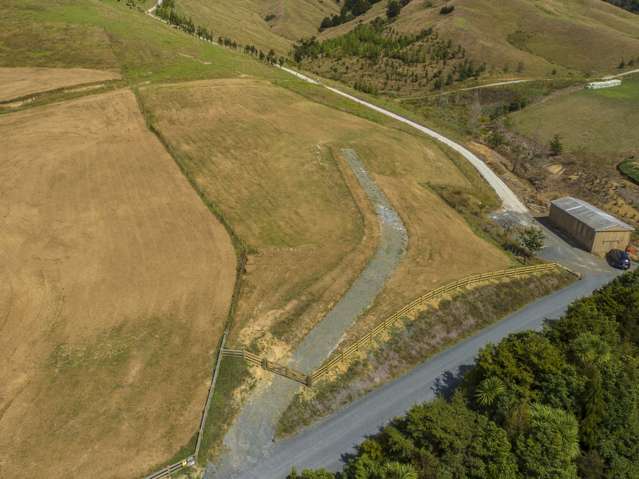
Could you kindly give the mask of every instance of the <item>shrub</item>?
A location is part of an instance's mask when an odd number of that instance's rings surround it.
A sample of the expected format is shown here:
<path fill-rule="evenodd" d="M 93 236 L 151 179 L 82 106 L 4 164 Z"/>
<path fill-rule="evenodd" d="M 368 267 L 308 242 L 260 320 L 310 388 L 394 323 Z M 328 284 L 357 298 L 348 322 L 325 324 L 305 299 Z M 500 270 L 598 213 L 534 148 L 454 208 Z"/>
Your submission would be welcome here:
<path fill-rule="evenodd" d="M 444 5 L 440 10 L 440 14 L 443 15 L 447 15 L 453 12 L 455 8 L 455 6 L 453 5 Z"/>

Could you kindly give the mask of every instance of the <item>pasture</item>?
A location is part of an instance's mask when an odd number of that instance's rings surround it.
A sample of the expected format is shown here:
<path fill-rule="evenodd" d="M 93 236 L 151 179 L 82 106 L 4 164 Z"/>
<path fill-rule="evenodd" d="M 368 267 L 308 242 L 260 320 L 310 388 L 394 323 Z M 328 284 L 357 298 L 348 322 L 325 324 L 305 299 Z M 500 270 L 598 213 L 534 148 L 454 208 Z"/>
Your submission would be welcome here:
<path fill-rule="evenodd" d="M 608 73 L 614 70 L 622 57 L 629 59 L 639 56 L 639 25 L 634 14 L 598 0 L 567 1 L 563 0 L 510 0 L 504 3 L 487 0 L 458 0 L 454 3 L 455 9 L 450 15 L 439 15 L 441 6 L 450 2 L 436 0 L 431 2 L 411 1 L 404 9 L 391 27 L 402 33 L 416 33 L 431 26 L 444 37 L 464 47 L 475 63 L 487 63 L 487 75 L 493 78 L 534 77 L 551 77 L 554 69 L 558 77 Z M 379 2 L 357 20 L 324 31 L 318 38 L 323 39 L 344 34 L 356 26 L 360 20 L 368 23 L 379 16 L 385 17 L 385 2 Z"/>
<path fill-rule="evenodd" d="M 0 18 L 0 67 L 39 67 L 84 68 L 121 72 L 123 78 L 133 83 L 206 78 L 235 77 L 244 74 L 275 78 L 282 77 L 281 73 L 240 53 L 209 45 L 183 32 L 170 28 L 140 11 L 126 7 L 125 3 L 114 0 L 50 0 L 43 2 L 32 0 L 7 0 L 3 5 L 3 14 Z"/>
<path fill-rule="evenodd" d="M 514 129 L 546 145 L 555 134 L 559 134 L 566 149 L 575 152 L 583 151 L 601 156 L 609 156 L 612 161 L 621 153 L 639 151 L 639 75 L 624 78 L 622 86 L 598 90 L 583 90 L 556 97 L 544 102 L 538 103 L 511 116 Z"/>
<path fill-rule="evenodd" d="M 206 397 L 215 347 L 226 321 L 235 278 L 235 254 L 226 230 L 202 203 L 158 140 L 148 131 L 133 94 L 126 89 L 0 116 L 0 136 L 6 140 L 0 154 L 2 234 L 0 238 L 0 318 L 0 477 L 94 477 L 111 478 L 138 477 L 170 458 L 193 438 Z"/>
<path fill-rule="evenodd" d="M 356 199 L 358 188 L 350 182 L 338 154 L 341 147 L 354 147 L 396 208 L 409 230 L 409 252 L 383 299 L 391 310 L 427 287 L 474 272 L 492 270 L 510 263 L 505 253 L 475 236 L 461 218 L 434 194 L 422 186 L 427 182 L 471 188 L 470 171 L 462 172 L 443 150 L 428 140 L 330 109 L 261 80 L 224 80 L 143 88 L 141 94 L 145 110 L 185 169 L 254 252 L 249 256 L 246 283 L 238 308 L 237 338 L 249 343 L 272 327 L 280 338 L 295 340 L 322 316 L 333 301 L 343 293 L 373 250 L 367 241 L 377 227 L 374 221 L 365 222 L 366 206 Z"/>
<path fill-rule="evenodd" d="M 114 72 L 76 68 L 0 68 L 0 102 L 22 97 L 33 94 L 80 85 L 101 82 L 118 79 L 120 75 Z"/>
<path fill-rule="evenodd" d="M 211 29 L 219 35 L 227 36 L 244 44 L 252 44 L 267 52 L 272 48 L 280 54 L 287 55 L 293 43 L 303 37 L 315 35 L 323 18 L 338 11 L 340 6 L 334 1 L 319 2 L 315 0 L 237 0 L 231 5 L 224 0 L 178 0 L 176 3 L 179 11 L 195 19 L 201 24 Z M 242 28 L 237 27 L 241 24 Z"/>

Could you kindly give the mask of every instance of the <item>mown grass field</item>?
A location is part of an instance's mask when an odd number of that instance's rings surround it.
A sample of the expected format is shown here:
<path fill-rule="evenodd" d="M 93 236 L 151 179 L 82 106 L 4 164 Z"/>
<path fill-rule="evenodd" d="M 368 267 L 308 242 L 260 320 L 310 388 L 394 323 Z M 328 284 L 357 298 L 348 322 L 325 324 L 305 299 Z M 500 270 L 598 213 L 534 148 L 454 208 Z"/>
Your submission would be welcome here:
<path fill-rule="evenodd" d="M 78 68 L 0 68 L 0 102 L 11 100 L 33 94 L 80 85 L 104 82 L 119 79 L 119 74 L 113 72 Z"/>
<path fill-rule="evenodd" d="M 516 130 L 546 145 L 555 134 L 559 134 L 566 149 L 576 152 L 583 151 L 600 155 L 610 154 L 611 160 L 615 160 L 619 153 L 635 151 L 639 150 L 639 76 L 624 77 L 622 86 L 608 89 L 596 90 L 584 90 L 553 98 L 551 101 L 539 103 L 512 115 L 512 124 Z"/>
<path fill-rule="evenodd" d="M 193 437 L 206 396 L 214 351 L 226 321 L 235 275 L 235 252 L 224 228 L 206 209 L 158 140 L 148 131 L 133 94 L 126 89 L 0 116 L 0 136 L 10 139 L 0 153 L 0 175 L 4 184 L 0 207 L 3 233 L 0 238 L 0 270 L 5 279 L 0 286 L 0 363 L 0 477 L 137 477 L 170 458 Z"/>
<path fill-rule="evenodd" d="M 431 284 L 462 275 L 470 269 L 483 270 L 508 261 L 504 255 L 479 241 L 471 249 L 455 244 L 456 231 L 462 231 L 459 241 L 463 241 L 468 228 L 435 196 L 421 185 L 426 182 L 469 187 L 470 182 L 440 148 L 425 140 L 332 110 L 264 82 L 231 80 L 154 87 L 141 89 L 144 106 L 153 124 L 166 139 L 185 167 L 222 211 L 239 236 L 257 253 L 249 263 L 249 275 L 259 276 L 260 267 L 251 268 L 251 263 L 263 262 L 265 278 L 254 282 L 269 290 L 256 295 L 263 310 L 249 309 L 244 315 L 254 321 L 262 315 L 277 323 L 277 318 L 291 314 L 289 300 L 299 303 L 301 291 L 330 272 L 363 236 L 359 214 L 333 156 L 325 153 L 327 148 L 337 151 L 342 146 L 355 147 L 406 220 L 416 253 L 415 262 L 424 265 L 423 277 Z M 454 250 L 460 263 L 440 268 Z M 478 260 L 470 250 L 483 247 L 484 254 Z M 420 269 L 413 263 L 410 268 L 414 275 Z M 277 269 L 286 271 L 278 280 Z M 285 257 L 291 257 L 291 263 L 286 265 Z M 438 207 L 420 208 L 435 203 Z"/>

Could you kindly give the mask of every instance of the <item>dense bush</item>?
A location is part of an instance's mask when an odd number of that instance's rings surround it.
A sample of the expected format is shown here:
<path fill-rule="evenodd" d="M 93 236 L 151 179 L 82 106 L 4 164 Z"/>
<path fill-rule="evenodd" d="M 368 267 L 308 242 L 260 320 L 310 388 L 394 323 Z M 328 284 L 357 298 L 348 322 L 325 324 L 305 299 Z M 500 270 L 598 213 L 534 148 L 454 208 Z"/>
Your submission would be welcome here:
<path fill-rule="evenodd" d="M 607 2 L 635 13 L 639 13 L 639 0 L 605 0 Z"/>
<path fill-rule="evenodd" d="M 329 17 L 325 17 L 322 21 L 320 27 L 320 31 L 324 30 L 324 29 L 336 26 L 349 21 L 367 12 L 374 4 L 379 2 L 381 0 L 344 0 L 339 15 L 333 15 Z"/>
<path fill-rule="evenodd" d="M 356 455 L 348 459 L 343 472 L 336 474 L 308 471 L 302 477 L 294 473 L 289 477 L 363 479 L 403 477 L 430 479 L 441 478 L 602 478 L 631 479 L 639 476 L 639 272 L 626 274 L 592 295 L 573 304 L 561 320 L 548 324 L 542 332 L 527 332 L 515 334 L 481 351 L 475 365 L 449 401 L 443 398 L 414 407 L 404 416 L 395 420 L 376 436 L 368 439 L 361 444 Z"/>

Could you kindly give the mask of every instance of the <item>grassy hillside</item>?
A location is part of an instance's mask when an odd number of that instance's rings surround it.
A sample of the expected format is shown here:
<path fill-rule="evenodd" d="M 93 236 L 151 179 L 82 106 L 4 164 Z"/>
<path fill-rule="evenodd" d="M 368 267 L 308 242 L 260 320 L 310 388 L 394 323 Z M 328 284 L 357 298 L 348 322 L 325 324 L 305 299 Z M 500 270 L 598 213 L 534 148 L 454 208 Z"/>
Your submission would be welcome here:
<path fill-rule="evenodd" d="M 236 322 L 228 344 L 251 347 L 275 360 L 284 360 L 293 345 L 314 325 L 346 290 L 376 248 L 377 221 L 365 197 L 339 156 L 340 147 L 355 148 L 406 224 L 410 237 L 408 251 L 370 313 L 373 317 L 394 310 L 427 288 L 472 272 L 496 270 L 512 262 L 497 246 L 476 236 L 460 215 L 423 184 L 429 183 L 472 191 L 479 182 L 476 172 L 427 140 L 340 112 L 263 81 L 242 79 L 206 81 L 141 88 L 142 103 L 152 122 L 203 194 L 216 205 L 250 250 L 237 309 Z M 229 421 L 230 411 L 215 412 L 221 421 Z M 216 432 L 218 441 L 224 428 L 218 425 Z M 229 394 L 227 402 L 238 401 Z"/>
<path fill-rule="evenodd" d="M 53 314 L 51 322 L 34 322 L 31 336 L 21 336 L 24 320 L 41 314 L 16 311 L 2 333 L 8 345 L 27 351 L 30 337 L 44 337 L 37 360 L 21 358 L 36 370 L 44 360 L 52 372 L 52 383 L 32 381 L 27 398 L 19 397 L 27 378 L 17 369 L 9 370 L 1 396 L 15 405 L 0 404 L 1 449 L 11 448 L 12 468 L 28 461 L 35 477 L 53 463 L 57 468 L 48 475 L 94 475 L 93 466 L 128 478 L 169 459 L 196 429 L 214 347 L 235 273 L 221 241 L 207 241 L 198 228 L 220 228 L 196 200 L 191 206 L 201 217 L 163 208 L 161 213 L 146 210 L 167 196 L 175 209 L 190 191 L 181 175 L 153 183 L 154 165 L 175 172 L 175 159 L 206 204 L 227 223 L 246 245 L 249 256 L 238 298 L 237 322 L 230 341 L 264 351 L 275 359 L 285 357 L 290 349 L 344 292 L 375 249 L 376 221 L 338 154 L 342 146 L 354 148 L 404 220 L 410 236 L 408 253 L 371 310 L 370 317 L 390 312 L 425 289 L 469 273 L 503 268 L 512 260 L 493 243 L 475 234 L 464 218 L 435 193 L 436 187 L 462 191 L 485 205 L 496 201 L 472 167 L 441 147 L 320 88 L 303 83 L 242 53 L 204 43 L 116 0 L 6 0 L 0 20 L 0 65 L 13 90 L 18 68 L 82 68 L 109 72 L 106 78 L 122 77 L 112 93 L 70 102 L 58 95 L 55 105 L 26 104 L 21 112 L 2 111 L 0 127 L 15 139 L 1 173 L 21 188 L 1 209 L 33 220 L 15 223 L 6 250 L 24 242 L 21 238 L 44 238 L 11 259 L 9 273 L 37 260 L 32 277 L 22 285 L 0 288 L 0 305 L 8 309 L 8 293 L 19 295 L 18 302 L 27 304 L 37 284 L 44 291 L 32 309 Z M 285 53 L 296 38 L 313 34 L 323 17 L 339 9 L 332 0 L 241 0 L 237 2 L 177 0 L 178 9 L 217 34 Z M 413 0 L 394 26 L 401 35 L 433 20 L 442 42 L 447 43 L 445 26 L 470 7 L 461 2 L 454 15 L 444 18 L 420 1 Z M 64 282 L 83 268 L 113 288 L 75 291 Z M 52 445 L 28 435 L 34 431 L 59 429 L 58 416 L 73 425 L 49 436 Z M 214 429 L 221 433 L 233 413 L 213 411 Z M 173 159 L 145 129 L 139 108 L 143 108 L 148 123 L 159 135 Z M 49 242 L 38 230 L 42 217 L 53 218 L 49 229 L 57 235 Z M 58 230 L 57 214 L 78 216 L 72 227 Z M 616 24 L 633 42 L 634 26 L 620 16 Z M 101 451 L 90 465 L 81 448 L 87 444 Z M 70 257 L 80 265 L 56 273 L 56 265 Z M 34 422 L 21 429 L 21 418 L 38 409 Z M 75 308 L 60 322 L 56 317 L 68 304 Z M 100 185 L 89 182 L 95 172 L 104 172 Z M 64 453 L 73 458 L 62 465 L 55 461 Z M 108 243 L 97 251 L 91 237 Z M 240 397 L 228 387 L 227 403 Z M 42 262 L 50 276 L 36 274 Z M 185 375 L 195 361 L 202 369 Z M 199 245 L 196 254 L 180 244 Z M 13 126 L 19 120 L 25 125 L 17 134 Z M 130 222 L 111 225 L 121 215 Z M 89 262 L 96 255 L 106 266 Z M 129 89 L 139 93 L 137 104 Z M 140 153 L 130 145 L 148 148 Z M 52 189 L 45 201 L 39 196 Z"/>
<path fill-rule="evenodd" d="M 539 103 L 512 115 L 513 127 L 522 133 L 544 144 L 548 144 L 550 140 L 555 134 L 559 134 L 566 149 L 573 152 L 582 151 L 611 156 L 615 159 L 620 152 L 632 152 L 639 153 L 639 82 L 639 76 L 624 78 L 622 86 L 608 89 L 594 90 L 581 90 L 558 96 L 549 101 Z"/>
<path fill-rule="evenodd" d="M 52 0 L 45 2 L 33 0 L 7 0 L 3 5 L 3 14 L 0 18 L 0 67 L 79 67 L 118 71 L 130 82 L 155 81 L 237 76 L 241 74 L 251 74 L 270 78 L 279 74 L 273 69 L 268 68 L 242 54 L 213 47 L 197 40 L 184 33 L 169 28 L 141 12 L 115 0 Z"/>
<path fill-rule="evenodd" d="M 281 54 L 287 54 L 295 40 L 315 34 L 323 17 L 338 11 L 337 3 L 333 0 L 237 0 L 231 3 L 224 0 L 177 0 L 177 5 L 180 12 L 190 16 L 201 25 L 211 29 L 219 35 L 230 37 L 244 44 L 252 44 L 266 51 L 272 48 Z"/>
<path fill-rule="evenodd" d="M 454 2 L 455 10 L 447 15 L 440 15 L 440 7 L 446 3 L 442 1 L 423 2 L 414 0 L 405 7 L 393 25 L 399 32 L 416 33 L 431 25 L 444 37 L 462 45 L 478 63 L 486 62 L 491 77 L 528 76 L 546 76 L 556 69 L 558 74 L 598 74 L 614 70 L 621 58 L 639 57 L 639 24 L 637 16 L 599 0 L 545 0 L 541 1 L 525 0 L 513 0 L 506 2 L 496 2 L 489 0 L 459 0 Z M 385 16 L 385 6 L 383 2 L 374 6 L 371 10 L 357 20 L 325 31 L 320 35 L 320 39 L 331 38 L 343 34 L 353 29 L 359 20 L 368 22 L 379 16 Z"/>
<path fill-rule="evenodd" d="M 487 63 L 490 77 L 530 76 L 548 76 L 554 70 L 560 75 L 572 73 L 576 75 L 605 73 L 616 67 L 621 58 L 634 58 L 639 56 L 639 25 L 636 15 L 600 0 L 513 0 L 506 2 L 497 2 L 490 0 L 458 0 L 454 2 L 455 10 L 447 15 L 440 14 L 440 8 L 448 3 L 442 0 L 423 1 L 413 0 L 405 6 L 392 26 L 401 33 L 417 33 L 431 26 L 446 39 L 462 45 L 478 64 Z M 236 39 L 242 43 L 252 43 L 263 49 L 275 48 L 279 53 L 288 52 L 292 42 L 304 37 L 317 35 L 323 18 L 339 12 L 340 4 L 333 1 L 301 0 L 240 0 L 230 5 L 222 0 L 177 0 L 180 10 L 215 31 Z M 324 30 L 319 36 L 320 39 L 334 38 L 350 31 L 362 22 L 367 23 L 378 17 L 386 17 L 386 2 L 382 1 L 374 4 L 369 11 L 342 25 Z"/>

